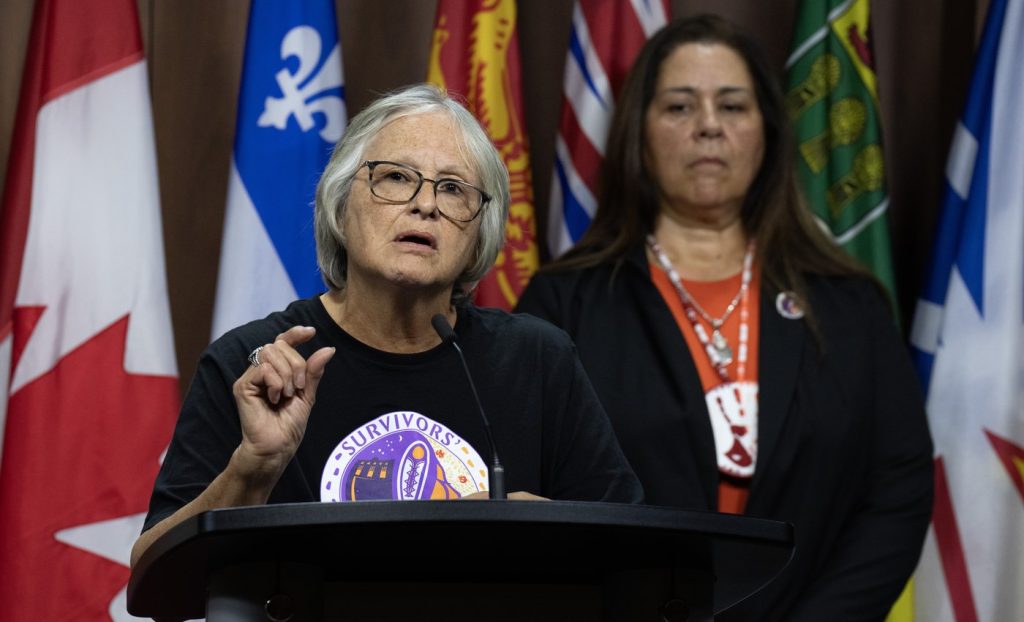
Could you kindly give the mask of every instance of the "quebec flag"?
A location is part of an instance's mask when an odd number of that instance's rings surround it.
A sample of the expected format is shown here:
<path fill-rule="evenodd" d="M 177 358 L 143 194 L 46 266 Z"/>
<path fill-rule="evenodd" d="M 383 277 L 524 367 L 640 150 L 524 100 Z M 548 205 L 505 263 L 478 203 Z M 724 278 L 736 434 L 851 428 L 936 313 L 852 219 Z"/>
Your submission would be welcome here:
<path fill-rule="evenodd" d="M 927 407 L 935 445 L 935 502 L 933 520 L 915 582 L 917 618 L 931 621 L 1024 620 L 1024 335 L 1024 122 L 1024 0 L 991 0 L 966 106 L 955 132 L 946 172 L 947 188 L 933 253 L 932 271 L 916 311 L 911 337 L 923 383 L 928 388 Z"/>
<path fill-rule="evenodd" d="M 317 268 L 313 228 L 313 201 L 316 184 L 334 145 L 340 138 L 347 123 L 341 55 L 333 1 L 254 0 L 251 5 L 239 99 L 236 133 L 231 168 L 212 332 L 213 339 L 232 328 L 286 306 L 289 302 L 321 293 L 325 288 Z"/>

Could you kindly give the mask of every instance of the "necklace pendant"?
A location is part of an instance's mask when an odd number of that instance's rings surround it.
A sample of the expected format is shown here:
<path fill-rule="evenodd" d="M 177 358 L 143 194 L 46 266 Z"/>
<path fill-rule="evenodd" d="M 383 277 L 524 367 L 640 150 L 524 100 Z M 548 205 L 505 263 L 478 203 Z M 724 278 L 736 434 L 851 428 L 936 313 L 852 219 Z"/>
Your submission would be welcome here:
<path fill-rule="evenodd" d="M 718 361 L 723 365 L 730 365 L 733 359 L 733 353 L 727 341 L 717 328 L 713 330 L 711 337 L 711 344 L 714 349 Z"/>

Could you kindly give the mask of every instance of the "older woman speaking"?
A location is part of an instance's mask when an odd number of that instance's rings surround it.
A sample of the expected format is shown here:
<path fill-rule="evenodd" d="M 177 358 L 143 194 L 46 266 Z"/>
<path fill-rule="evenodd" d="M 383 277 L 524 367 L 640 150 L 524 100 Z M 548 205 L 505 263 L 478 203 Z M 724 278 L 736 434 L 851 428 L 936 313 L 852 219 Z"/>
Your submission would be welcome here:
<path fill-rule="evenodd" d="M 496 150 L 473 117 L 463 107 L 432 86 L 416 86 L 382 97 L 356 116 L 336 148 L 316 190 L 315 221 L 318 261 L 329 291 L 227 333 L 204 351 L 157 480 L 143 534 L 133 548 L 133 562 L 158 535 L 190 516 L 211 508 L 279 502 L 457 498 L 487 491 L 489 457 L 484 426 L 458 353 L 442 340 L 431 321 L 452 326 L 473 375 L 506 471 L 508 488 L 550 498 L 636 502 L 642 492 L 615 439 L 608 420 L 565 334 L 538 320 L 475 307 L 466 302 L 473 286 L 490 268 L 502 244 L 509 201 L 508 174 Z"/>

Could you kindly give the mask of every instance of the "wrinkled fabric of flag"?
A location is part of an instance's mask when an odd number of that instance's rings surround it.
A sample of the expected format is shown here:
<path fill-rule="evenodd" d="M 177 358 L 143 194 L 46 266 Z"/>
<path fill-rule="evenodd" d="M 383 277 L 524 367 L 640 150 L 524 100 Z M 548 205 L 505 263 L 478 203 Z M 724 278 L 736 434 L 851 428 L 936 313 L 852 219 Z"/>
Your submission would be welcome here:
<path fill-rule="evenodd" d="M 911 338 L 921 378 L 928 391 L 927 408 L 936 448 L 936 497 L 932 525 L 918 572 L 916 605 L 919 619 L 933 621 L 1024 620 L 1024 450 L 1024 124 L 1020 123 L 1024 104 L 1024 0 L 992 0 L 989 9 L 965 109 L 956 128 L 946 171 L 946 191 L 933 252 L 931 271 L 917 306 Z"/>
<path fill-rule="evenodd" d="M 809 206 L 838 244 L 870 270 L 895 294 L 890 239 L 886 217 L 889 201 L 886 185 L 876 74 L 873 66 L 869 0 L 803 0 L 799 3 L 791 54 L 787 61 L 786 104 L 794 126 L 798 156 L 798 171 Z"/>
<path fill-rule="evenodd" d="M 464 104 L 480 123 L 497 148 L 509 172 L 511 200 L 506 228 L 506 242 L 490 272 L 478 283 L 474 296 L 476 305 L 511 310 L 539 263 L 528 140 L 524 122 L 521 88 L 522 83 L 517 31 L 517 8 L 514 0 L 439 0 L 426 81 L 447 90 L 452 97 Z"/>
<path fill-rule="evenodd" d="M 313 224 L 313 202 L 317 181 L 347 124 L 341 53 L 333 1 L 297 2 L 276 0 L 251 3 L 226 210 L 212 332 L 213 339 L 234 327 L 284 308 L 289 302 L 325 291 L 316 260 Z"/>
<path fill-rule="evenodd" d="M 169 440 L 178 407 L 178 385 L 166 283 L 153 128 L 146 66 L 135 0 L 37 0 L 27 53 L 0 221 L 0 411 L 3 434 L 0 473 L 0 587 L 3 620 L 127 620 L 126 595 L 130 549 L 141 528 L 160 457 Z"/>
<path fill-rule="evenodd" d="M 667 0 L 639 0 L 612 2 L 601 0 L 579 0 L 575 3 L 562 87 L 563 101 L 559 123 L 548 213 L 547 245 L 550 256 L 556 259 L 578 241 L 589 226 L 597 210 L 597 186 L 608 130 L 614 111 L 616 98 L 636 56 L 646 40 L 667 23 L 669 12 Z"/>

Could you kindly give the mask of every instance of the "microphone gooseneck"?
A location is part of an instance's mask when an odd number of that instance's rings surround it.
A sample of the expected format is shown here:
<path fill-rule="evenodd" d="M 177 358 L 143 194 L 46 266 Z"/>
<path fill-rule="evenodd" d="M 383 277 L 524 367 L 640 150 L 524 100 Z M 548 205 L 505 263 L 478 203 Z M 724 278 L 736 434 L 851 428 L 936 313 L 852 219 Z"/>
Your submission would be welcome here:
<path fill-rule="evenodd" d="M 485 413 L 472 377 L 462 351 L 456 340 L 456 335 L 444 314 L 436 314 L 431 319 L 431 323 L 434 329 L 443 342 L 451 344 L 455 350 L 463 368 L 481 417 L 486 439 L 492 458 L 489 467 L 489 499 L 506 499 L 504 467 L 501 465 L 493 438 L 489 421 Z"/>
<path fill-rule="evenodd" d="M 431 324 L 435 331 L 444 343 L 455 343 L 456 335 L 444 314 L 438 313 L 431 317 Z"/>

